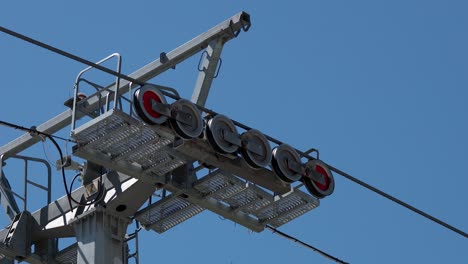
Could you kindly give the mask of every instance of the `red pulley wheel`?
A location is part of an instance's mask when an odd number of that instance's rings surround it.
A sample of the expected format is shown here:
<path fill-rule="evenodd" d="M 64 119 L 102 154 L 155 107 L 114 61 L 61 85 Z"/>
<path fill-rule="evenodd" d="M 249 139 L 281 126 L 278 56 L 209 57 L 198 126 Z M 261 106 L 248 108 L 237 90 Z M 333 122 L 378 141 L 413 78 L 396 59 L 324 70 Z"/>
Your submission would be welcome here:
<path fill-rule="evenodd" d="M 157 124 L 162 124 L 167 120 L 167 116 L 162 115 L 153 109 L 153 103 L 160 103 L 165 104 L 167 103 L 165 98 L 159 89 L 155 85 L 149 84 L 145 84 L 139 89 L 135 91 L 134 96 L 134 107 L 135 111 L 140 118 L 145 122 L 152 125 Z"/>
<path fill-rule="evenodd" d="M 323 198 L 332 194 L 335 186 L 334 179 L 333 175 L 330 170 L 326 164 L 319 160 L 310 160 L 305 164 L 307 176 L 302 177 L 302 180 L 307 190 L 312 194 L 319 198 Z M 321 178 L 323 180 L 317 180 Z"/>

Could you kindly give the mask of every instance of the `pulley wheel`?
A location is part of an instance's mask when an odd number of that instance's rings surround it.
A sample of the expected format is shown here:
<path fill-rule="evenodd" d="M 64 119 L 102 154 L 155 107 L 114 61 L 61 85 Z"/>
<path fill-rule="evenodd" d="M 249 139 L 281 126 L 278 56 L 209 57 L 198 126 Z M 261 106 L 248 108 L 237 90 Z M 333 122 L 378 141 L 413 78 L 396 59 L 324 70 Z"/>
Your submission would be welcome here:
<path fill-rule="evenodd" d="M 239 135 L 235 126 L 232 120 L 223 115 L 216 115 L 208 121 L 207 130 L 206 128 L 207 136 L 208 140 L 215 150 L 221 153 L 226 154 L 237 152 L 238 146 L 229 141 L 226 137 L 230 137 L 239 139 Z"/>
<path fill-rule="evenodd" d="M 271 147 L 267 139 L 264 134 L 259 131 L 255 129 L 251 129 L 241 135 L 241 139 L 243 147 L 240 150 L 241 153 L 245 160 L 251 167 L 255 168 L 259 168 L 267 166 L 271 161 L 272 156 L 271 151 Z"/>
<path fill-rule="evenodd" d="M 291 183 L 300 179 L 301 175 L 297 172 L 291 169 L 292 163 L 301 164 L 300 156 L 299 155 L 294 148 L 287 144 L 283 144 L 273 149 L 272 154 L 272 166 L 274 171 L 280 179 L 287 183 Z"/>
<path fill-rule="evenodd" d="M 156 86 L 150 84 L 146 84 L 134 92 L 134 107 L 135 111 L 140 118 L 145 122 L 152 125 L 157 124 L 162 124 L 167 120 L 167 116 L 162 115 L 153 109 L 153 102 L 161 103 L 166 105 L 166 100 L 164 96 L 161 92 Z"/>
<path fill-rule="evenodd" d="M 326 164 L 319 160 L 310 160 L 305 164 L 306 168 L 306 173 L 308 177 L 303 176 L 302 180 L 307 190 L 312 194 L 319 198 L 324 198 L 324 197 L 332 194 L 335 186 L 334 179 L 333 175 L 330 170 Z M 317 177 L 323 177 L 323 181 L 320 182 L 312 178 L 313 173 Z"/>
<path fill-rule="evenodd" d="M 195 138 L 200 136 L 203 131 L 203 121 L 201 117 L 201 113 L 197 107 L 193 103 L 188 100 L 184 99 L 180 99 L 171 105 L 171 113 L 174 115 L 172 119 L 170 119 L 170 123 L 175 132 L 181 137 L 185 139 L 190 139 Z"/>

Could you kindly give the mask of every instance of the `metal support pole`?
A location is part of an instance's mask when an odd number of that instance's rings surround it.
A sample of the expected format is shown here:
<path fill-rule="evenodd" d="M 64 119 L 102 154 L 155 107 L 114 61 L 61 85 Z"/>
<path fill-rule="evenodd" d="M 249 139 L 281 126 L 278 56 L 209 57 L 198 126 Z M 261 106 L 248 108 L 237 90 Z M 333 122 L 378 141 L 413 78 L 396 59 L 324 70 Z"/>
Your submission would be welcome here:
<path fill-rule="evenodd" d="M 127 228 L 130 222 L 128 218 L 121 217 L 110 213 L 103 208 L 97 207 L 96 209 L 81 216 L 76 220 L 72 224 L 75 230 L 77 241 L 77 264 L 101 263 L 102 264 L 124 264 L 128 263 L 128 258 L 125 243 L 125 236 Z"/>
<path fill-rule="evenodd" d="M 206 49 L 202 54 L 202 57 L 200 61 L 199 68 L 200 72 L 194 88 L 194 92 L 192 96 L 191 101 L 201 106 L 205 106 L 206 102 L 210 89 L 213 80 L 217 74 L 217 71 L 223 46 L 224 46 L 224 41 L 221 37 L 210 42 Z"/>

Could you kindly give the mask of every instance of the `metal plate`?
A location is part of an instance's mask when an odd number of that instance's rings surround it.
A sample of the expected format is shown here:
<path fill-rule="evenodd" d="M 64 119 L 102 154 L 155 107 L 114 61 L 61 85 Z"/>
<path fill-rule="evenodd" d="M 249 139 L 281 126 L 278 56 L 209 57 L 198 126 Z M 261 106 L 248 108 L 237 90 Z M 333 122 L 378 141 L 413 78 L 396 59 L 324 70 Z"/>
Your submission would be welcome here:
<path fill-rule="evenodd" d="M 307 190 L 312 194 L 319 198 L 323 198 L 333 193 L 335 184 L 333 175 L 330 170 L 326 164 L 319 160 L 311 160 L 306 163 L 306 173 L 308 177 L 303 176 L 302 180 Z M 315 177 L 323 177 L 325 182 L 321 183 L 313 179 L 311 174 L 321 174 Z"/>
<path fill-rule="evenodd" d="M 283 144 L 273 149 L 272 156 L 272 165 L 273 169 L 279 178 L 285 182 L 290 183 L 301 179 L 301 175 L 291 169 L 292 163 L 301 164 L 300 157 L 294 148 L 287 144 Z"/>
<path fill-rule="evenodd" d="M 237 145 L 233 144 L 226 139 L 227 133 L 230 133 L 232 137 L 236 137 L 239 138 L 239 135 L 235 126 L 232 120 L 223 115 L 216 115 L 208 121 L 208 125 L 206 130 L 208 139 L 211 144 L 215 150 L 221 153 L 226 154 L 233 153 L 237 151 L 238 147 Z"/>
<path fill-rule="evenodd" d="M 170 121 L 170 123 L 175 132 L 181 137 L 185 139 L 190 139 L 195 138 L 200 136 L 203 131 L 203 121 L 201 117 L 201 113 L 197 107 L 191 102 L 185 99 L 181 99 L 171 104 L 171 112 L 174 116 Z"/>
<path fill-rule="evenodd" d="M 167 104 L 166 100 L 164 96 L 156 86 L 149 84 L 144 84 L 141 88 L 136 90 L 134 94 L 134 105 L 135 111 L 140 118 L 147 123 L 152 125 L 157 124 L 162 124 L 167 120 L 167 116 L 162 115 L 154 110 L 153 109 L 153 102 L 159 102 L 157 103 Z"/>
<path fill-rule="evenodd" d="M 259 131 L 255 129 L 251 129 L 241 135 L 241 139 L 243 147 L 240 150 L 241 154 L 249 165 L 254 168 L 261 168 L 267 166 L 271 161 L 272 156 L 271 151 L 271 147 L 267 139 L 264 134 Z"/>

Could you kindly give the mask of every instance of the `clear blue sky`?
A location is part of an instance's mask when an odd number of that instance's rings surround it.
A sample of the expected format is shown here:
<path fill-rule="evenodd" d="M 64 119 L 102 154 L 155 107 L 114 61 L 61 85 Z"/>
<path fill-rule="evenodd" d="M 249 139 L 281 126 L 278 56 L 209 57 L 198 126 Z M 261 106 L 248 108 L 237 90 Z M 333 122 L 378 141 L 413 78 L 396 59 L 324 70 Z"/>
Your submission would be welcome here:
<path fill-rule="evenodd" d="M 468 3 L 464 1 L 370 1 L 315 1 L 308 1 L 163 1 L 58 1 L 4 2 L 0 10 L 0 24 L 93 61 L 98 60 L 114 52 L 123 54 L 123 72 L 128 74 L 158 57 L 161 51 L 168 52 L 243 9 L 251 15 L 252 29 L 227 44 L 222 54 L 223 64 L 219 77 L 214 81 L 207 106 L 303 150 L 313 147 L 320 149 L 323 160 L 467 232 L 468 228 L 468 175 L 466 171 L 468 142 L 468 36 Z M 468 263 L 468 240 L 374 194 L 335 174 L 336 186 L 335 193 L 322 201 L 321 206 L 280 229 L 351 263 Z M 209 212 L 205 212 L 161 235 L 151 232 L 141 232 L 141 263 L 332 263 L 319 255 L 268 232 L 251 234 L 244 228 Z M 2 95 L 0 99 L 0 119 L 28 126 L 37 125 L 66 110 L 62 104 L 70 95 L 75 76 L 85 66 L 0 33 L 0 71 Z M 198 56 L 151 81 L 177 88 L 183 97 L 190 98 L 197 73 Z M 0 127 L 0 145 L 4 145 L 22 133 Z M 55 198 L 64 194 L 57 172 L 54 177 Z M 58 159 L 51 145 L 47 144 L 51 159 Z M 21 178 L 9 176 L 14 185 L 22 183 Z M 97 80 L 111 80 L 107 75 L 96 74 Z M 33 152 L 43 157 L 42 148 L 39 144 Z M 7 224 L 2 212 L 0 224 Z"/>

